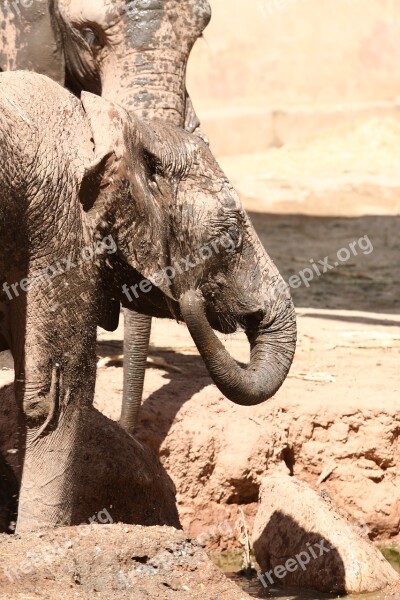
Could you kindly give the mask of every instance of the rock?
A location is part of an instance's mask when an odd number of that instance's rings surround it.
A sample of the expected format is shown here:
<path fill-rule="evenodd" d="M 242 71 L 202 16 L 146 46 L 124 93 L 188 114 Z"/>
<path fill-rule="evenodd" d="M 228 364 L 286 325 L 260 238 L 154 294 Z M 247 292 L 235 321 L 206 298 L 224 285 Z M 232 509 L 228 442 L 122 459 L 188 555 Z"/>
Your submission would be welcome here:
<path fill-rule="evenodd" d="M 230 581 L 212 564 L 203 550 L 182 532 L 169 527 L 149 527 L 118 525 L 113 524 L 64 528 L 19 536 L 0 535 L 0 554 L 2 558 L 0 573 L 1 596 L 3 600 L 14 600 L 18 598 L 42 599 L 46 600 L 75 599 L 123 600 L 130 598 L 137 600 L 166 600 L 172 597 L 178 600 L 250 600 L 249 596 Z"/>
<path fill-rule="evenodd" d="M 364 593 L 378 591 L 397 584 L 400 592 L 400 577 L 383 557 L 379 550 L 346 519 L 340 514 L 327 494 L 323 496 L 317 493 L 306 484 L 286 475 L 277 474 L 266 477 L 262 483 L 259 507 L 254 525 L 253 542 L 257 561 L 261 568 L 259 578 L 265 587 L 276 585 L 292 586 L 315 589 L 320 591 L 339 593 Z"/>
<path fill-rule="evenodd" d="M 76 501 L 72 525 L 78 525 L 106 509 L 111 516 L 112 521 L 145 525 L 168 525 L 180 528 L 180 524 L 176 506 L 174 485 L 155 453 L 128 434 L 116 423 L 93 408 L 87 418 L 87 433 L 78 455 L 76 469 Z M 0 454 L 3 458 L 4 466 L 0 473 L 0 481 L 4 498 L 8 499 L 16 489 L 15 478 L 19 479 L 21 474 L 21 462 L 18 455 L 9 451 L 18 447 L 18 433 L 15 401 L 12 386 L 0 388 Z M 9 474 L 7 481 L 1 478 L 2 471 Z M 3 512 L 9 507 L 9 501 L 6 505 Z"/>

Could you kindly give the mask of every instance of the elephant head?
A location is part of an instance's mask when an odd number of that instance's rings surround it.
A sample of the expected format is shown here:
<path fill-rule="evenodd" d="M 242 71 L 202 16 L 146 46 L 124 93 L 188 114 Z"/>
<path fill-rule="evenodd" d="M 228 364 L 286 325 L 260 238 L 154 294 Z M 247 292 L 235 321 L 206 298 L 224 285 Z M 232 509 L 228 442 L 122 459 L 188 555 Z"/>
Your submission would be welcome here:
<path fill-rule="evenodd" d="M 83 94 L 82 101 L 91 126 L 95 148 L 94 161 L 84 177 L 82 198 L 87 212 L 97 213 L 99 222 L 112 223 L 112 233 L 119 249 L 119 258 L 143 278 L 132 287 L 126 279 L 119 291 L 120 299 L 127 305 L 123 292 L 134 302 L 134 307 L 146 313 L 154 297 L 158 295 L 159 309 L 151 314 L 178 318 L 186 323 L 212 378 L 221 391 L 235 403 L 247 405 L 257 404 L 272 396 L 284 382 L 293 358 L 296 339 L 295 313 L 288 289 L 262 245 L 235 192 L 216 162 L 207 145 L 198 137 L 159 121 L 146 124 L 119 107 L 91 94 Z M 241 327 L 247 335 L 251 350 L 249 366 L 243 368 L 231 358 L 213 331 L 232 333 Z M 88 189 L 92 189 L 93 201 L 88 203 Z"/>
<path fill-rule="evenodd" d="M 51 0 L 51 12 L 54 16 L 55 30 L 61 34 L 67 73 L 67 86 L 76 91 L 85 90 L 98 94 L 125 107 L 128 111 L 134 109 L 142 118 L 159 117 L 179 126 L 185 125 L 187 129 L 194 130 L 199 124 L 185 87 L 186 66 L 192 47 L 207 25 L 211 15 L 208 0 L 84 0 Z"/>

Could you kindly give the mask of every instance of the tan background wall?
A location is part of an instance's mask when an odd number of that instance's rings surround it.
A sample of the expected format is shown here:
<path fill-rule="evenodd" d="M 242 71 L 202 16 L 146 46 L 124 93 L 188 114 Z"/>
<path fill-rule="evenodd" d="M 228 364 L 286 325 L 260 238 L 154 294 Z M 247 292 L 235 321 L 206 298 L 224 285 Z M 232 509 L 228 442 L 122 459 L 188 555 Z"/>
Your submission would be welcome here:
<path fill-rule="evenodd" d="M 274 132 L 275 123 L 261 123 L 275 114 L 277 110 L 287 113 L 300 112 L 300 121 L 306 114 L 306 120 L 310 121 L 310 109 L 317 117 L 316 124 L 320 123 L 319 112 L 329 121 L 331 112 L 344 114 L 352 106 L 357 112 L 365 103 L 370 108 L 383 102 L 395 103 L 400 94 L 400 0 L 211 0 L 213 18 L 202 39 L 198 41 L 190 62 L 188 87 L 205 128 L 220 149 L 221 128 L 217 123 L 222 120 L 226 126 L 240 129 L 245 151 L 267 147 L 277 141 Z"/>

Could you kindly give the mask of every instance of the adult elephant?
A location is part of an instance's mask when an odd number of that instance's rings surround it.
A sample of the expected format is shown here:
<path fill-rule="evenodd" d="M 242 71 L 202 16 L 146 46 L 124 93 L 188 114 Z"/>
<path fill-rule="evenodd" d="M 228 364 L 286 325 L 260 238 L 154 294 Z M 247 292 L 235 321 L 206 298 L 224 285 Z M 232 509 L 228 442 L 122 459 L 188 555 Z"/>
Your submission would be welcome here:
<path fill-rule="evenodd" d="M 18 531 L 72 523 L 74 507 L 75 454 L 85 433 L 85 414 L 94 396 L 96 324 L 110 324 L 120 303 L 149 315 L 184 320 L 215 384 L 236 404 L 255 405 L 271 397 L 284 382 L 292 361 L 296 342 L 296 321 L 289 290 L 262 246 L 238 198 L 204 142 L 198 137 L 155 120 L 149 125 L 103 98 L 85 93 L 81 102 L 49 79 L 36 74 L 8 73 L 0 74 L 0 181 L 2 192 L 0 207 L 0 264 L 1 302 L 0 333 L 14 355 L 16 396 L 26 423 L 25 457 L 19 504 Z M 240 327 L 246 332 L 251 350 L 249 366 L 242 368 L 227 352 L 212 329 L 231 334 Z"/>
<path fill-rule="evenodd" d="M 208 0 L 29 0 L 19 3 L 11 0 L 0 7 L 0 20 L 3 16 L 3 32 L 0 38 L 0 67 L 4 70 L 26 69 L 47 75 L 79 95 L 84 90 L 100 95 L 125 107 L 146 120 L 156 117 L 192 132 L 200 125 L 186 90 L 186 68 L 191 49 L 209 22 L 211 13 Z M 134 432 L 142 396 L 145 369 L 151 330 L 151 319 L 128 308 L 125 312 L 124 365 L 124 384 L 121 425 L 130 432 Z"/>

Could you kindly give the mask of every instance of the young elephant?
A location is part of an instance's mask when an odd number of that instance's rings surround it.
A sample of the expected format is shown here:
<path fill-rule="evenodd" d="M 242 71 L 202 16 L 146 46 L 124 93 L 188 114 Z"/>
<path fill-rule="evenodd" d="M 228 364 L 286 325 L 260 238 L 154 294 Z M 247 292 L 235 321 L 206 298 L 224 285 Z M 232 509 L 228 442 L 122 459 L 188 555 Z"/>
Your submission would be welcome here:
<path fill-rule="evenodd" d="M 146 125 L 119 107 L 91 94 L 83 94 L 81 102 L 46 77 L 25 73 L 5 73 L 0 75 L 1 162 L 0 171 L 3 192 L 0 207 L 0 279 L 2 294 L 1 342 L 9 345 L 15 359 L 15 392 L 26 426 L 25 457 L 19 504 L 18 531 L 72 522 L 74 501 L 74 458 L 84 434 L 86 410 L 93 400 L 95 373 L 95 339 L 97 323 L 109 328 L 116 327 L 120 304 L 151 316 L 184 319 L 215 383 L 228 398 L 242 405 L 256 404 L 273 395 L 285 379 L 293 357 L 296 337 L 295 315 L 288 290 L 262 246 L 237 197 L 202 139 L 156 121 Z M 242 368 L 229 356 L 213 332 L 213 328 L 226 333 L 234 331 L 241 326 L 249 338 L 251 357 L 248 368 Z"/>

